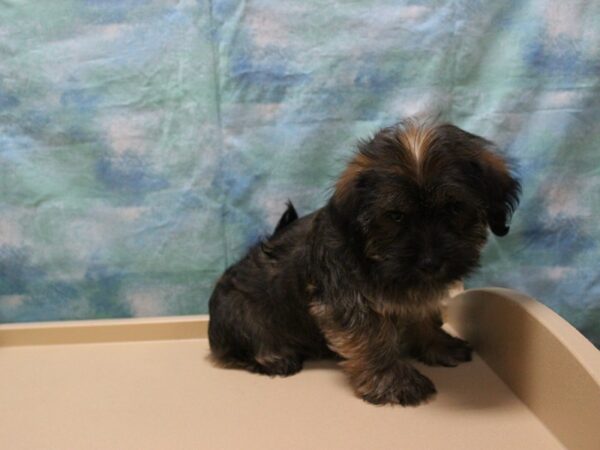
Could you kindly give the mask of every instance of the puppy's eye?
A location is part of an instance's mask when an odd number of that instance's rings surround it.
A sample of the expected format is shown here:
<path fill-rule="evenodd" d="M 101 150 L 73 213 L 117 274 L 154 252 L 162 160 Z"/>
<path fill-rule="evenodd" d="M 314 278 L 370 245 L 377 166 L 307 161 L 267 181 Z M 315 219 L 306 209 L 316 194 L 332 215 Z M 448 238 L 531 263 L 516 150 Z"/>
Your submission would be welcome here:
<path fill-rule="evenodd" d="M 461 204 L 457 203 L 452 203 L 447 206 L 446 209 L 449 214 L 453 216 L 457 216 L 463 213 L 463 209 Z"/>
<path fill-rule="evenodd" d="M 388 218 L 394 221 L 395 222 L 399 223 L 403 221 L 405 217 L 405 214 L 399 211 L 388 211 L 386 214 Z"/>

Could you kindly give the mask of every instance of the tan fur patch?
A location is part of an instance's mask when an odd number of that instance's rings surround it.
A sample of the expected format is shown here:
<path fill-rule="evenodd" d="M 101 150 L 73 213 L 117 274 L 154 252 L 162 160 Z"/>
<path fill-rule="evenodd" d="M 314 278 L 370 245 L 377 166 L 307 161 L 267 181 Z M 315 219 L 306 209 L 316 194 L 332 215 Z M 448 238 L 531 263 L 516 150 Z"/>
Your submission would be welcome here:
<path fill-rule="evenodd" d="M 281 355 L 268 353 L 259 353 L 255 358 L 255 359 L 260 365 L 264 366 L 268 366 L 276 363 L 284 359 Z"/>
<path fill-rule="evenodd" d="M 335 322 L 331 308 L 324 303 L 314 302 L 310 304 L 310 313 L 317 321 L 328 342 L 329 347 L 344 358 L 339 364 L 348 376 L 357 395 L 363 398 L 384 399 L 382 402 L 398 402 L 398 400 L 385 399 L 390 391 L 398 388 L 398 382 L 409 372 L 415 370 L 407 364 L 400 351 L 403 344 L 402 330 L 397 315 L 378 315 L 376 311 L 371 311 L 375 320 L 361 326 L 351 327 L 347 329 L 343 329 Z"/>
<path fill-rule="evenodd" d="M 336 196 L 339 198 L 345 198 L 351 190 L 357 178 L 363 170 L 369 167 L 371 163 L 370 159 L 363 154 L 359 153 L 353 158 L 339 178 L 336 184 Z"/>
<path fill-rule="evenodd" d="M 331 350 L 337 353 L 347 359 L 355 359 L 366 353 L 368 349 L 368 339 L 365 339 L 363 334 L 358 330 L 342 330 L 335 324 L 328 306 L 317 302 L 310 304 L 309 310 L 311 314 L 316 320 L 325 336 Z"/>
<path fill-rule="evenodd" d="M 403 162 L 398 162 L 397 165 L 385 166 L 378 165 L 378 160 L 373 160 L 359 151 L 349 163 L 336 182 L 335 191 L 335 195 L 336 199 L 341 200 L 345 199 L 350 194 L 358 176 L 364 171 L 374 167 L 384 170 L 398 171 L 400 173 L 414 174 L 418 179 L 428 150 L 436 137 L 436 128 L 429 124 L 421 123 L 416 120 L 407 120 L 398 126 L 395 138 L 399 152 L 406 153 L 407 159 Z"/>
<path fill-rule="evenodd" d="M 485 151 L 481 153 L 481 160 L 490 167 L 494 170 L 502 174 L 508 175 L 509 171 L 508 167 L 504 159 L 497 155 L 489 151 Z"/>
<path fill-rule="evenodd" d="M 405 126 L 399 129 L 398 139 L 402 144 L 414 157 L 417 167 L 420 167 L 421 162 L 424 160 L 428 149 L 435 138 L 435 128 L 425 125 L 419 124 L 415 121 L 408 121 Z"/>
<path fill-rule="evenodd" d="M 433 300 L 404 302 L 392 301 L 378 301 L 373 303 L 373 309 L 379 314 L 383 316 L 394 316 L 400 319 L 415 322 L 431 317 L 432 315 L 439 314 L 440 308 L 440 299 L 431 299 Z"/>
<path fill-rule="evenodd" d="M 339 364 L 348 376 L 357 395 L 361 397 L 368 396 L 381 397 L 396 381 L 395 372 L 380 368 L 373 359 L 375 353 L 388 353 L 392 364 L 403 363 L 394 356 L 395 349 L 399 348 L 399 335 L 396 321 L 386 317 L 380 316 L 379 326 L 369 329 L 341 329 L 332 318 L 330 308 L 326 305 L 314 302 L 310 305 L 310 313 L 316 318 L 330 348 L 344 358 Z"/>
<path fill-rule="evenodd" d="M 367 352 L 370 345 L 385 346 L 396 335 L 399 323 L 417 323 L 430 320 L 435 317 L 439 317 L 441 313 L 441 301 L 443 292 L 428 299 L 416 298 L 406 298 L 402 300 L 368 299 L 367 301 L 374 314 L 379 315 L 380 328 L 374 334 L 372 330 L 340 329 L 333 319 L 330 307 L 322 303 L 314 302 L 310 304 L 309 311 L 316 320 L 325 336 L 331 349 L 345 358 L 350 359 L 359 358 Z"/>

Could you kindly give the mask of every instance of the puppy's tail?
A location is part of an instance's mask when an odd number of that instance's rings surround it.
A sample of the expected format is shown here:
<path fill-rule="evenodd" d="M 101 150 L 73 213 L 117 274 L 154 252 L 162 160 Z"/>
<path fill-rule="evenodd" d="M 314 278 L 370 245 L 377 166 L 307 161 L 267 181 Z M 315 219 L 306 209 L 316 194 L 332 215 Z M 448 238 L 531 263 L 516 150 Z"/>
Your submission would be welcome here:
<path fill-rule="evenodd" d="M 298 219 L 298 215 L 291 201 L 288 200 L 286 204 L 288 209 L 284 212 L 276 226 L 273 234 L 277 234 L 279 232 L 287 226 Z"/>

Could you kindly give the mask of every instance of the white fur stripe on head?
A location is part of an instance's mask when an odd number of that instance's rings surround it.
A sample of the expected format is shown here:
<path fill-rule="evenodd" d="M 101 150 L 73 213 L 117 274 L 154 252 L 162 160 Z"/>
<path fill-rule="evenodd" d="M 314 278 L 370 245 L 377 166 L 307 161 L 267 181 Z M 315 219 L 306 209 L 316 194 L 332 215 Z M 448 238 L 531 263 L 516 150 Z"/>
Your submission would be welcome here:
<path fill-rule="evenodd" d="M 402 124 L 398 132 L 398 138 L 405 148 L 413 155 L 418 167 L 424 158 L 425 154 L 435 135 L 435 128 L 412 120 L 408 120 Z"/>

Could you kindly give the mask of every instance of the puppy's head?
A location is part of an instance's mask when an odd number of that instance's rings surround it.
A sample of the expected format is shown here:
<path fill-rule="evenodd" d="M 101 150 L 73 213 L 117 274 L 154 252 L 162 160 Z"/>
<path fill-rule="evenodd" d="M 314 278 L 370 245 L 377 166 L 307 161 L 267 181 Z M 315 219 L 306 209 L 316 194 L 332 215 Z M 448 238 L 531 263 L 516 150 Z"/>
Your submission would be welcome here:
<path fill-rule="evenodd" d="M 335 221 L 340 227 L 370 273 L 378 279 L 388 283 L 400 283 L 404 286 L 446 284 L 460 279 L 477 267 L 481 250 L 486 240 L 488 227 L 495 235 L 504 236 L 509 232 L 508 222 L 518 203 L 520 184 L 511 174 L 506 161 L 494 152 L 494 144 L 449 124 L 433 126 L 407 121 L 395 126 L 381 130 L 371 140 L 359 142 L 359 150 L 337 182 L 329 207 Z"/>

